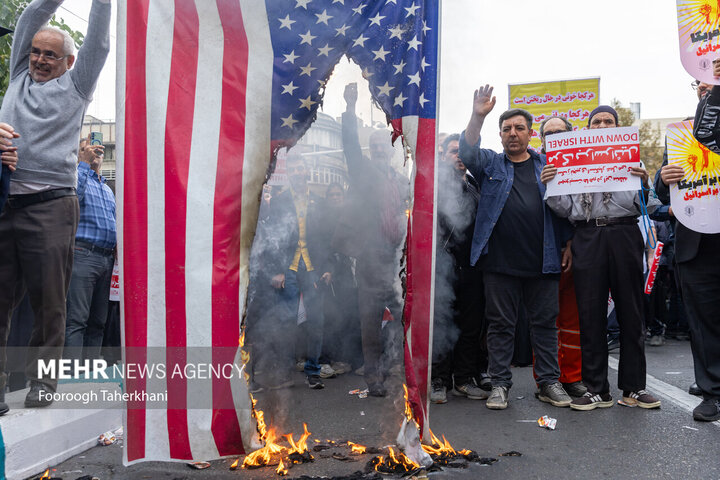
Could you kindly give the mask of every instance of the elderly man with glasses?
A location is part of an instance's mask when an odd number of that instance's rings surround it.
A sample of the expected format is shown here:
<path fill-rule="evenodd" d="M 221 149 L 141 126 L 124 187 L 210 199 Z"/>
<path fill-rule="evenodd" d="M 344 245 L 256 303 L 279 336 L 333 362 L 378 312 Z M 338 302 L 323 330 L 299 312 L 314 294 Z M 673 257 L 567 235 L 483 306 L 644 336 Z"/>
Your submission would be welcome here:
<path fill-rule="evenodd" d="M 83 118 L 109 50 L 110 0 L 93 0 L 84 44 L 75 57 L 73 40 L 63 31 L 46 25 L 63 0 L 34 0 L 18 19 L 10 59 L 10 82 L 0 112 L 0 121 L 13 126 L 22 136 L 14 140 L 18 156 L 17 168 L 12 177 L 8 201 L 0 218 L 0 401 L 4 400 L 6 344 L 12 311 L 28 290 L 35 319 L 27 356 L 26 374 L 31 380 L 31 387 L 25 399 L 25 407 L 40 407 L 49 405 L 58 380 L 38 375 L 40 361 L 47 363 L 60 359 L 63 349 L 66 317 L 66 299 L 73 261 L 74 238 L 78 222 L 78 203 L 76 193 L 78 144 Z"/>

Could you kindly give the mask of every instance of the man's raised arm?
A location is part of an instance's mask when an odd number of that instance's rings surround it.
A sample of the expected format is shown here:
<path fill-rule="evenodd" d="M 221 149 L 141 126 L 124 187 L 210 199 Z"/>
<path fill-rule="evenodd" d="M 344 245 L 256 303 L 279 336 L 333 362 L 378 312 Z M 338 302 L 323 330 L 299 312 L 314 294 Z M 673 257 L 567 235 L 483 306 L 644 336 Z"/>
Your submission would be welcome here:
<path fill-rule="evenodd" d="M 97 80 L 104 65 L 110 49 L 109 30 L 111 14 L 111 0 L 93 0 L 90 12 L 87 32 L 84 39 L 83 44 L 78 53 L 74 68 L 70 73 L 76 87 L 80 93 L 88 99 L 92 96 Z"/>
<path fill-rule="evenodd" d="M 363 157 L 358 135 L 357 118 L 355 112 L 355 108 L 358 96 L 356 83 L 351 83 L 345 86 L 344 94 L 344 98 L 346 102 L 346 110 L 342 115 L 342 133 L 343 149 L 347 164 L 349 180 L 353 184 L 366 173 L 362 171 Z"/>
<path fill-rule="evenodd" d="M 49 21 L 63 0 L 35 0 L 25 8 L 18 21 L 13 36 L 13 40 L 10 61 L 10 80 L 14 79 L 17 75 L 24 74 L 29 68 L 29 56 L 33 38 L 37 31 Z"/>

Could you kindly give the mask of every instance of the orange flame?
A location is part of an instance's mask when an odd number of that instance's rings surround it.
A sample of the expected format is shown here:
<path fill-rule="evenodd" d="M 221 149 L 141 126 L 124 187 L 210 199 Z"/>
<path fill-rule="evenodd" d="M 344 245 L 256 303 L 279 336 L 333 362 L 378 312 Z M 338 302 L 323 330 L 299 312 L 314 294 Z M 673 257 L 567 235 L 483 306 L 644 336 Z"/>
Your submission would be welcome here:
<path fill-rule="evenodd" d="M 307 444 L 307 440 L 311 433 L 307 430 L 307 426 L 305 423 L 303 424 L 304 432 L 296 445 L 293 439 L 292 434 L 288 434 L 286 437 L 291 447 L 292 447 L 288 453 L 290 454 L 295 453 L 302 454 L 308 451 Z"/>
<path fill-rule="evenodd" d="M 233 470 L 234 470 L 238 467 L 239 461 L 241 459 L 237 458 L 230 466 L 230 469 Z"/>
<path fill-rule="evenodd" d="M 440 455 L 445 454 L 454 456 L 458 453 L 455 450 L 443 435 L 441 442 L 430 429 L 430 433 L 432 444 L 432 446 L 423 444 L 422 447 L 425 452 L 432 455 Z"/>
<path fill-rule="evenodd" d="M 411 421 L 416 423 L 414 417 L 411 405 L 410 405 L 407 386 L 403 383 L 404 395 L 405 405 L 405 409 L 404 414 L 408 421 L 408 422 L 412 422 Z"/>
<path fill-rule="evenodd" d="M 46 479 L 50 479 L 49 473 L 49 469 L 47 469 L 39 479 L 40 480 Z"/>
<path fill-rule="evenodd" d="M 276 473 L 281 476 L 284 476 L 288 474 L 288 469 L 286 469 L 282 460 L 283 459 L 281 459 L 276 470 Z"/>
<path fill-rule="evenodd" d="M 270 463 L 273 454 L 279 454 L 285 449 L 275 442 L 275 432 L 274 428 L 267 432 L 267 437 L 265 440 L 265 446 L 248 455 L 243 462 L 242 468 L 257 467 L 267 465 Z"/>
<path fill-rule="evenodd" d="M 386 469 L 396 470 L 401 469 L 406 472 L 410 472 L 420 466 L 411 460 L 403 453 L 401 451 L 395 452 L 392 447 L 388 447 L 388 456 L 387 460 L 384 456 L 378 456 L 376 462 L 374 465 L 374 469 L 381 472 Z"/>
<path fill-rule="evenodd" d="M 365 446 L 348 441 L 348 444 L 351 448 L 351 453 L 358 454 L 363 454 L 365 453 L 367 449 Z"/>

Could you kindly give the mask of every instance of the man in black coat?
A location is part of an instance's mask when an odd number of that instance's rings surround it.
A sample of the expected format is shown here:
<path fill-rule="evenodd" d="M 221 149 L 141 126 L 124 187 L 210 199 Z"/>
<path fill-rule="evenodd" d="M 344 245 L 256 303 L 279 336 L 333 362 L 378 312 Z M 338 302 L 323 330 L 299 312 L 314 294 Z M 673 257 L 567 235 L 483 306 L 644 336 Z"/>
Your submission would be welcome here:
<path fill-rule="evenodd" d="M 690 332 L 696 382 L 702 392 L 703 400 L 693 411 L 693 419 L 700 421 L 714 421 L 720 419 L 720 317 L 718 313 L 720 309 L 720 234 L 705 234 L 694 231 L 677 221 L 675 236 L 675 256 Z M 703 144 L 716 153 L 720 153 L 720 86 L 714 86 L 710 94 L 702 95 L 709 85 L 697 81 L 698 95 L 700 99 L 694 123 L 694 136 Z M 685 175 L 683 167 L 677 164 L 668 165 L 667 155 L 655 180 L 655 190 L 662 203 L 668 204 L 670 199 L 670 186 L 682 180 Z M 715 64 L 715 75 L 720 75 L 720 64 Z"/>

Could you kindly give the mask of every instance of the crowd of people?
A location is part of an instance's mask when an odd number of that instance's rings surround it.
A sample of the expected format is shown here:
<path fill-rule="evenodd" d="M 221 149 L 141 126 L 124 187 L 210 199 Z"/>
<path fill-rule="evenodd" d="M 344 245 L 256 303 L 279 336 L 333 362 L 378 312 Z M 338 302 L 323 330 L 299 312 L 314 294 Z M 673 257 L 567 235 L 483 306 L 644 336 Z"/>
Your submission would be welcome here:
<path fill-rule="evenodd" d="M 533 116 L 521 109 L 511 109 L 500 114 L 501 153 L 480 147 L 484 120 L 496 105 L 492 87 L 487 85 L 475 91 L 471 118 L 458 143 L 455 134 L 447 137 L 439 156 L 449 168 L 455 168 L 463 193 L 454 195 L 459 203 L 471 192 L 477 197 L 474 228 L 451 224 L 458 218 L 443 198 L 454 191 L 441 183 L 438 201 L 438 243 L 450 259 L 458 274 L 453 286 L 456 303 L 465 297 L 467 270 L 483 286 L 474 292 L 484 292 L 484 301 L 478 300 L 469 325 L 463 306 L 453 308 L 452 322 L 441 323 L 436 310 L 435 337 L 441 337 L 454 328 L 460 332 L 454 348 L 434 354 L 431 402 L 447 403 L 447 391 L 483 401 L 489 409 L 506 409 L 512 381 L 511 367 L 519 318 L 528 318 L 538 399 L 556 406 L 585 411 L 614 406 L 608 379 L 608 353 L 619 347 L 618 387 L 623 394 L 618 404 L 648 409 L 659 408 L 662 402 L 646 389 L 645 344 L 663 346 L 665 337 L 691 340 L 696 380 L 689 392 L 704 398 L 692 413 L 696 421 L 720 420 L 720 363 L 717 356 L 718 318 L 712 314 L 720 297 L 720 272 L 717 249 L 720 234 L 698 234 L 676 221 L 669 203 L 669 187 L 685 176 L 682 166 L 665 162 L 656 175 L 653 196 L 644 166 L 633 167 L 630 174 L 641 179 L 641 190 L 546 196 L 545 185 L 557 175 L 557 166 L 547 163 L 544 150 L 548 136 L 573 130 L 567 119 L 551 115 L 540 124 L 541 154 L 530 148 Z M 701 100 L 695 119 L 695 137 L 712 151 L 720 152 L 720 89 L 697 81 L 692 84 Z M 621 127 L 616 110 L 603 104 L 589 114 L 587 129 Z M 643 293 L 651 257 L 648 237 L 665 243 L 651 294 Z M 484 352 L 483 360 L 465 358 L 463 352 L 466 333 L 475 343 L 474 352 Z M 646 234 L 639 220 L 646 209 L 655 224 Z M 474 372 L 468 383 L 467 370 Z M 615 305 L 609 315 L 608 304 Z"/>
<path fill-rule="evenodd" d="M 498 125 L 503 151 L 482 148 L 481 133 L 486 118 L 496 105 L 492 87 L 486 85 L 475 92 L 471 117 L 464 132 L 445 136 L 439 149 L 435 286 L 431 402 L 447 403 L 447 393 L 485 402 L 488 409 L 507 409 L 519 327 L 528 324 L 538 401 L 582 411 L 614 406 L 608 375 L 608 352 L 620 345 L 618 385 L 622 405 L 653 409 L 662 404 L 646 387 L 645 343 L 659 347 L 667 336 L 691 339 L 697 384 L 692 387 L 704 399 L 692 414 L 698 421 L 720 420 L 720 326 L 715 315 L 720 297 L 720 234 L 699 234 L 676 222 L 669 201 L 669 186 L 684 178 L 682 167 L 665 162 L 655 179 L 653 196 L 645 167 L 637 166 L 630 172 L 643 183 L 640 190 L 546 196 L 546 185 L 557 175 L 556 165 L 548 164 L 543 150 L 547 137 L 573 130 L 566 118 L 551 116 L 540 125 L 541 152 L 529 148 L 534 117 L 522 108 L 502 112 Z M 59 4 L 53 0 L 38 0 L 29 5 L 18 21 L 11 57 L 10 84 L 0 112 L 0 146 L 3 168 L 0 195 L 7 197 L 0 219 L 0 414 L 5 413 L 6 347 L 13 311 L 27 292 L 34 318 L 26 373 L 31 383 L 24 405 L 38 408 L 52 403 L 39 393 L 56 390 L 57 380 L 37 377 L 36 360 L 97 358 L 103 340 L 116 243 L 115 199 L 100 173 L 104 148 L 85 139 L 77 146 L 82 120 L 109 49 L 110 0 L 93 0 L 85 44 L 75 56 L 72 39 L 64 31 L 45 26 Z M 364 377 L 370 397 L 388 395 L 387 381 L 402 364 L 402 328 L 403 252 L 409 204 L 409 179 L 390 166 L 393 150 L 389 129 L 374 130 L 364 153 L 358 133 L 356 84 L 345 88 L 346 110 L 342 117 L 342 147 L 347 167 L 347 184 L 329 184 L 323 193 L 310 190 L 308 157 L 291 150 L 285 160 L 288 185 L 264 190 L 250 263 L 250 286 L 246 325 L 251 392 L 281 391 L 294 385 L 293 370 L 300 369 L 310 390 L 324 389 L 324 380 L 353 370 Z M 695 120 L 695 136 L 710 149 L 720 153 L 720 88 L 696 82 L 700 103 Z M 654 234 L 666 244 L 652 295 L 644 294 L 648 242 L 638 221 L 645 209 L 656 222 Z M 618 113 L 603 104 L 590 113 L 587 129 L 619 128 Z M 607 315 L 609 295 L 615 308 Z"/>

